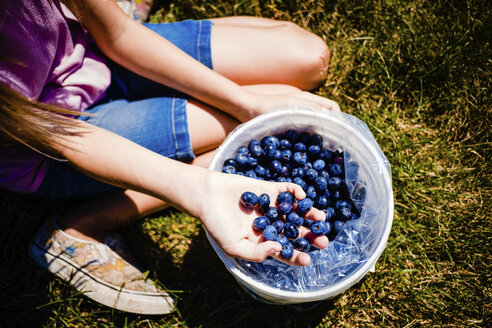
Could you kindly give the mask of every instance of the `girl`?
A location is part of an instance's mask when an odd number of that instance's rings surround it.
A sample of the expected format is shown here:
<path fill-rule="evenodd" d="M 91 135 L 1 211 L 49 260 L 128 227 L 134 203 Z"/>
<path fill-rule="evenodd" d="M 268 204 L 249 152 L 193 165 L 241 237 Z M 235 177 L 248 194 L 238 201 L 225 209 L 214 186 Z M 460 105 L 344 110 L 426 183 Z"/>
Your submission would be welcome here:
<path fill-rule="evenodd" d="M 318 37 L 290 23 L 250 17 L 235 17 L 167 24 L 140 24 L 132 20 L 112 1 L 89 0 L 83 1 L 7 0 L 0 3 L 0 113 L 1 117 L 0 184 L 2 188 L 48 199 L 80 199 L 80 206 L 68 213 L 47 220 L 30 245 L 30 255 L 37 263 L 66 280 L 98 302 L 125 311 L 148 314 L 172 312 L 173 302 L 171 297 L 143 276 L 119 237 L 109 233 L 123 225 L 171 205 L 200 219 L 207 230 L 229 255 L 259 262 L 271 255 L 279 260 L 280 243 L 264 240 L 251 228 L 254 214 L 242 210 L 237 200 L 244 191 L 267 192 L 273 200 L 282 191 L 289 190 L 299 199 L 305 197 L 304 190 L 295 184 L 267 182 L 205 170 L 213 151 L 234 127 L 258 115 L 291 105 L 305 105 L 322 110 L 339 110 L 335 102 L 307 92 L 320 84 L 326 73 L 329 53 L 324 42 Z M 310 256 L 296 251 L 288 263 L 294 265 L 308 265 Z M 314 245 L 323 249 L 329 241 L 323 236 L 310 239 Z M 313 208 L 309 214 L 312 219 L 324 219 L 323 213 Z"/>

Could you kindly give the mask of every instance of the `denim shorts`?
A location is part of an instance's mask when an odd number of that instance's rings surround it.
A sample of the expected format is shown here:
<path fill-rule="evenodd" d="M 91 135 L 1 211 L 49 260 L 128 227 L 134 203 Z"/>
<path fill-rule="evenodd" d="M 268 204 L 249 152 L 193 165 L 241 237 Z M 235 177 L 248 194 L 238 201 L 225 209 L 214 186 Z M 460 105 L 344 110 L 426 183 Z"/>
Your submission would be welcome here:
<path fill-rule="evenodd" d="M 187 96 L 179 92 L 140 76 L 111 61 L 108 65 L 112 71 L 111 84 L 102 99 L 84 112 L 95 114 L 94 116 L 79 115 L 78 119 L 113 132 L 164 156 L 186 162 L 191 161 L 195 156 L 192 150 L 189 134 L 186 110 Z M 79 199 L 88 198 L 119 189 L 119 188 L 96 180 L 85 175 L 67 163 L 50 160 L 48 171 L 39 189 L 31 196 L 52 199 Z M 210 43 L 212 22 L 205 20 L 198 21 L 188 20 L 176 23 L 143 24 L 162 36 L 182 50 L 208 67 L 212 69 L 212 64 Z"/>

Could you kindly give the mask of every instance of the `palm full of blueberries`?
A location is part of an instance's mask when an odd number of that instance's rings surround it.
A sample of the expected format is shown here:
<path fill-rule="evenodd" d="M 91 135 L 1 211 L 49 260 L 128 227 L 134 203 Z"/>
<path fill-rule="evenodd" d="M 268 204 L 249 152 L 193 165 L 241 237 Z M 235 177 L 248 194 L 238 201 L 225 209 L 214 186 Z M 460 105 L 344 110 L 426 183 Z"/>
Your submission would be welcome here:
<path fill-rule="evenodd" d="M 304 190 L 306 197 L 298 199 L 289 191 L 280 192 L 273 202 L 267 193 L 258 195 L 250 191 L 243 192 L 240 200 L 243 207 L 256 210 L 259 214 L 253 221 L 253 229 L 262 235 L 263 240 L 278 242 L 282 248 L 280 253 L 281 259 L 290 260 L 296 251 L 308 253 L 319 248 L 312 243 L 321 236 L 325 236 L 332 241 L 348 220 L 357 220 L 360 215 L 350 198 L 345 180 L 343 152 L 333 151 L 323 147 L 323 140 L 320 135 L 301 132 L 291 129 L 282 134 L 265 136 L 260 140 L 251 140 L 247 146 L 243 146 L 238 149 L 235 157 L 227 159 L 223 166 L 223 172 L 244 176 L 256 179 L 277 182 L 291 182 L 297 184 Z M 314 220 L 308 215 L 313 207 L 324 212 L 324 220 Z"/>

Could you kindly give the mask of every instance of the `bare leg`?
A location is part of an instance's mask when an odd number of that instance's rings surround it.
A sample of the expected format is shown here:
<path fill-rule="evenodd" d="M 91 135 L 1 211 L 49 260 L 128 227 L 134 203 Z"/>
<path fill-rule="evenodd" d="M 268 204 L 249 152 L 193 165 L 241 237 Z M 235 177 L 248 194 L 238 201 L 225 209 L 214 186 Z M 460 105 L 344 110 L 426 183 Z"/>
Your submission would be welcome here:
<path fill-rule="evenodd" d="M 290 22 L 280 21 L 254 17 L 230 17 L 213 19 L 214 25 L 212 31 L 212 59 L 215 71 L 242 85 L 270 83 L 276 83 L 292 85 L 304 90 L 310 90 L 320 85 L 326 75 L 329 59 L 329 52 L 325 42 L 319 37 Z"/>
<path fill-rule="evenodd" d="M 124 225 L 165 208 L 167 204 L 161 200 L 145 194 L 131 190 L 119 191 L 86 202 L 58 220 L 58 224 L 66 233 L 81 239 L 93 241 L 102 241 L 106 234 Z M 213 156 L 214 150 L 237 125 L 237 121 L 228 115 L 195 101 L 190 101 L 187 106 L 187 114 L 191 141 L 194 152 L 198 155 L 191 164 L 203 167 L 207 167 Z M 273 85 L 253 85 L 247 87 L 257 92 L 275 94 L 297 89 L 287 85 Z"/>

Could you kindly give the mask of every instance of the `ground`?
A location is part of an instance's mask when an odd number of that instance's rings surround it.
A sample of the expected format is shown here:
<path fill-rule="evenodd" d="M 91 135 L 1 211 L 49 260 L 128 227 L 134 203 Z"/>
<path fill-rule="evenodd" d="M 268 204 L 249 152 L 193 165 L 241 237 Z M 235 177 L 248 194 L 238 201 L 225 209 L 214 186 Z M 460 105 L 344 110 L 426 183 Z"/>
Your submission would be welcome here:
<path fill-rule="evenodd" d="M 209 244 L 199 221 L 174 210 L 159 213 L 132 226 L 126 232 L 133 244 L 148 260 L 151 274 L 178 296 L 178 311 L 170 315 L 155 317 L 132 315 L 108 309 L 88 300 L 65 283 L 33 265 L 27 257 L 27 244 L 44 218 L 73 205 L 65 202 L 49 203 L 30 200 L 5 192 L 0 192 L 0 242 L 1 246 L 0 291 L 0 326 L 5 327 L 261 327 L 383 327 L 443 326 L 448 327 L 488 327 L 492 326 L 491 305 L 490 141 L 492 76 L 491 71 L 492 8 L 487 1 L 372 1 L 270 0 L 220 1 L 180 0 L 155 2 L 149 21 L 157 22 L 236 15 L 253 15 L 291 21 L 321 36 L 331 49 L 332 58 L 326 82 L 315 92 L 338 102 L 343 110 L 365 121 L 391 164 L 395 202 L 394 222 L 387 246 L 376 266 L 376 271 L 342 294 L 311 309 L 261 304 L 245 293 L 226 270 Z"/>

